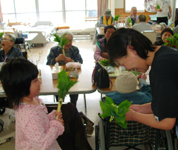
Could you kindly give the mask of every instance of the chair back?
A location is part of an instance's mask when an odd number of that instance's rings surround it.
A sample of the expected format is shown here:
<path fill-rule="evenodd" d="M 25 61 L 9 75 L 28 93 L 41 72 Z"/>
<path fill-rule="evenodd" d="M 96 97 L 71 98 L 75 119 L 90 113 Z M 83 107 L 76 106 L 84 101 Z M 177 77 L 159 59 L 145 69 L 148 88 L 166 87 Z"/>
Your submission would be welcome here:
<path fill-rule="evenodd" d="M 24 44 L 25 42 L 24 38 L 23 37 L 19 37 L 17 38 L 16 39 L 15 44 Z"/>
<path fill-rule="evenodd" d="M 146 30 L 142 31 L 142 34 L 148 38 L 152 43 L 153 45 L 156 40 L 157 38 L 157 33 L 153 30 Z"/>

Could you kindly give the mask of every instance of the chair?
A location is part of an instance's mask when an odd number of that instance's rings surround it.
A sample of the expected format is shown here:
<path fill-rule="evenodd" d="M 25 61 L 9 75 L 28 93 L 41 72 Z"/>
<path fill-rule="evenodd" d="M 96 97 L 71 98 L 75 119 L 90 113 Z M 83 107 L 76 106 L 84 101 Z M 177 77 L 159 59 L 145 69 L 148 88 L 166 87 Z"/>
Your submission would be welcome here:
<path fill-rule="evenodd" d="M 142 34 L 148 38 L 152 43 L 153 45 L 156 40 L 157 38 L 157 33 L 153 30 L 146 30 L 142 31 Z"/>
<path fill-rule="evenodd" d="M 17 39 L 16 37 L 15 45 L 17 45 L 17 49 L 18 47 L 21 51 L 21 45 L 23 45 L 24 46 L 25 52 L 22 52 L 24 58 L 27 59 L 27 53 L 25 43 L 25 39 L 22 37 L 23 38 L 19 37 Z"/>

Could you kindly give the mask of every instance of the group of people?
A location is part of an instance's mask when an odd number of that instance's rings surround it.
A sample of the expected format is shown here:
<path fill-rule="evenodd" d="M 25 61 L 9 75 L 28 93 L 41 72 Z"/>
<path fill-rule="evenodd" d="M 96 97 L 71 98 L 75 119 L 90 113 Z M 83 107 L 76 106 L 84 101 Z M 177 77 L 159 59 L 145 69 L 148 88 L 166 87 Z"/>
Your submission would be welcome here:
<path fill-rule="evenodd" d="M 162 41 L 152 44 L 150 40 L 135 29 L 140 30 L 139 24 L 145 24 L 146 19 L 144 15 L 137 16 L 137 11 L 134 6 L 129 17 L 131 19 L 133 27 L 131 28 L 122 28 L 117 30 L 113 25 L 113 19 L 110 10 L 106 10 L 104 15 L 100 18 L 100 22 L 105 26 L 104 32 L 105 36 L 97 41 L 94 57 L 96 61 L 109 59 L 112 65 L 124 66 L 129 71 L 123 71 L 116 79 L 115 85 L 118 92 L 108 93 L 107 96 L 112 98 L 117 105 L 126 99 L 133 101 L 129 111 L 126 114 L 126 120 L 128 121 L 133 120 L 158 129 L 169 130 L 178 124 L 178 111 L 177 107 L 178 101 L 178 77 L 177 79 L 178 67 L 178 51 L 172 48 L 163 45 L 165 42 L 165 37 L 168 37 L 173 34 L 172 30 L 166 28 L 161 32 Z M 1 42 L 3 50 L 0 51 L 0 62 L 7 62 L 1 67 L 0 78 L 4 90 L 11 105 L 10 106 L 15 109 L 16 117 L 16 149 L 61 149 L 58 143 L 56 139 L 65 132 L 65 129 L 69 129 L 67 119 L 64 117 L 71 116 L 63 111 L 59 113 L 55 110 L 49 113 L 43 103 L 38 97 L 40 89 L 40 81 L 38 78 L 38 69 L 34 64 L 22 58 L 22 52 L 14 47 L 15 37 L 10 34 L 6 34 L 3 38 Z M 57 62 L 60 64 L 64 64 L 68 62 L 77 62 L 84 63 L 78 48 L 72 45 L 73 37 L 72 33 L 66 32 L 64 37 L 69 41 L 64 47 L 65 55 L 59 46 L 52 47 L 48 56 L 47 57 L 47 65 L 53 65 Z M 137 77 L 129 70 L 135 70 L 142 73 L 139 80 L 140 89 L 139 93 L 136 89 L 137 85 Z M 78 95 L 70 95 L 73 109 L 75 108 L 78 97 Z M 149 86 L 146 82 L 146 77 L 145 73 L 151 65 L 151 69 L 149 74 L 150 84 Z M 85 136 L 84 146 L 87 146 L 81 148 L 87 150 L 91 149 Z M 158 20 L 164 21 L 164 15 L 158 15 Z M 79 119 L 82 131 L 83 130 L 82 121 Z M 66 141 L 70 133 L 66 134 Z M 162 12 L 163 10 L 158 9 L 158 12 Z M 74 114 L 78 114 L 76 109 Z M 56 119 L 57 114 L 59 117 Z M 161 3 L 157 3 L 161 6 Z"/>

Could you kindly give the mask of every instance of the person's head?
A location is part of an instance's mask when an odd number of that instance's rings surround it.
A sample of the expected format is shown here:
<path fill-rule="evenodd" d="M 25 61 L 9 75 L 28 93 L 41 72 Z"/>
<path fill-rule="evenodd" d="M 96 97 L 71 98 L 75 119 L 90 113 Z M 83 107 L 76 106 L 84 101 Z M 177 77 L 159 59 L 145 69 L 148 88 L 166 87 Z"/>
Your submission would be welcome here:
<path fill-rule="evenodd" d="M 14 34 L 5 34 L 2 39 L 1 44 L 2 47 L 4 51 L 9 51 L 13 46 L 15 42 L 16 38 Z"/>
<path fill-rule="evenodd" d="M 115 85 L 118 92 L 122 94 L 125 94 L 135 92 L 137 87 L 137 79 L 135 75 L 131 72 L 127 71 L 124 71 L 120 73 L 117 77 L 115 81 Z"/>
<path fill-rule="evenodd" d="M 107 40 L 108 42 L 108 40 L 112 34 L 112 33 L 116 31 L 116 29 L 113 25 L 109 25 L 104 28 L 104 33 Z"/>
<path fill-rule="evenodd" d="M 66 51 L 70 50 L 68 49 L 71 48 L 73 40 L 73 34 L 71 32 L 67 31 L 61 34 L 63 35 L 61 36 L 66 35 L 64 37 L 68 39 L 65 39 L 69 41 L 69 42 L 65 44 L 64 49 Z"/>
<path fill-rule="evenodd" d="M 168 38 L 174 34 L 173 32 L 170 28 L 166 28 L 162 30 L 164 31 L 161 32 L 161 38 L 164 43 L 166 43 L 166 40 L 164 39 Z"/>
<path fill-rule="evenodd" d="M 104 13 L 105 16 L 107 20 L 110 18 L 111 14 L 111 10 L 110 9 L 106 9 Z"/>
<path fill-rule="evenodd" d="M 16 108 L 19 106 L 20 102 L 22 102 L 24 97 L 32 97 L 32 98 L 38 95 L 39 94 L 40 86 L 40 82 L 37 77 L 38 75 L 38 70 L 36 66 L 34 64 L 27 60 L 22 58 L 12 58 L 6 63 L 2 66 L 0 74 L 0 78 L 3 88 L 12 107 Z"/>
<path fill-rule="evenodd" d="M 142 14 L 140 16 L 139 14 L 138 21 L 139 22 L 146 22 L 146 16 Z"/>
<path fill-rule="evenodd" d="M 137 14 L 137 8 L 136 7 L 132 7 L 131 10 L 131 15 L 136 16 Z"/>
<path fill-rule="evenodd" d="M 146 63 L 145 65 L 145 61 L 148 57 L 148 53 L 150 52 L 154 52 L 156 47 L 153 46 L 151 41 L 145 36 L 139 32 L 135 30 L 127 28 L 120 28 L 113 33 L 109 39 L 107 45 L 107 50 L 109 55 L 109 59 L 112 65 L 116 64 L 115 63 L 121 66 L 123 66 L 128 70 L 132 70 L 136 69 L 138 73 L 139 72 L 146 72 L 149 66 Z"/>

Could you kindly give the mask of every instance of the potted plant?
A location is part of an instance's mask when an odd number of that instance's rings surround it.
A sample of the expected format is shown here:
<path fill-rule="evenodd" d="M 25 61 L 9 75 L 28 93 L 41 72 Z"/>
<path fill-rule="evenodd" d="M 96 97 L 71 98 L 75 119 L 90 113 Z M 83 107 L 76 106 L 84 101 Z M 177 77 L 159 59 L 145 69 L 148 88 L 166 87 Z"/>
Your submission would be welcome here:
<path fill-rule="evenodd" d="M 57 111 L 59 114 L 62 104 L 63 100 L 64 102 L 65 97 L 68 93 L 69 89 L 76 83 L 79 81 L 76 81 L 70 80 L 70 77 L 68 77 L 66 72 L 63 70 L 62 71 L 58 73 L 58 77 L 57 82 L 58 83 L 57 88 L 59 89 L 58 92 L 59 99 Z M 58 114 L 56 118 L 58 119 Z"/>
<path fill-rule="evenodd" d="M 115 16 L 114 21 L 117 28 L 117 22 L 119 18 L 119 14 Z"/>

